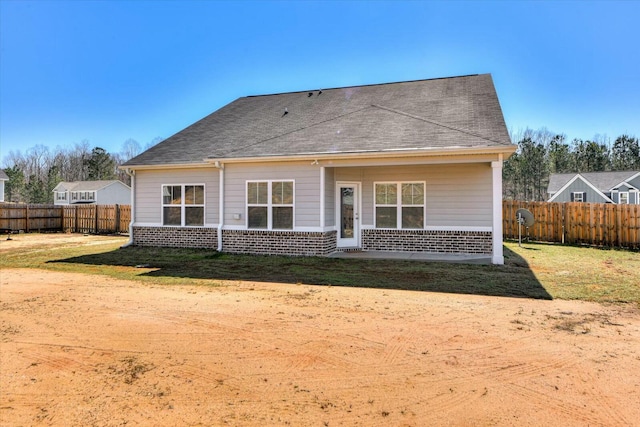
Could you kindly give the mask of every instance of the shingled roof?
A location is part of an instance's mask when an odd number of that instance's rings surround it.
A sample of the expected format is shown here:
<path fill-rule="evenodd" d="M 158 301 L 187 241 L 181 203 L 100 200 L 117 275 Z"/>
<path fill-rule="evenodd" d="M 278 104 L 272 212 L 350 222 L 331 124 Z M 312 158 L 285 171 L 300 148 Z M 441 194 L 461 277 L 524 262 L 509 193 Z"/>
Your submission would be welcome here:
<path fill-rule="evenodd" d="M 260 158 L 328 154 L 341 154 L 348 155 L 353 153 L 488 147 L 507 148 L 512 146 L 491 76 L 484 74 L 457 77 L 307 91 L 268 95 L 241 97 L 125 163 L 123 166 L 166 165 L 203 163 L 205 158 L 216 159 Z"/>
<path fill-rule="evenodd" d="M 604 193 L 613 189 L 614 187 L 640 173 L 640 171 L 615 171 L 611 172 L 586 172 L 578 174 L 600 191 Z M 571 180 L 579 173 L 564 173 L 562 174 L 551 174 L 550 177 L 547 192 L 550 194 L 554 194 L 567 184 Z"/>
<path fill-rule="evenodd" d="M 125 184 L 118 180 L 97 180 L 93 181 L 79 181 L 67 182 L 63 181 L 57 184 L 53 191 L 97 191 L 116 183 L 119 183 L 127 187 L 129 187 Z"/>

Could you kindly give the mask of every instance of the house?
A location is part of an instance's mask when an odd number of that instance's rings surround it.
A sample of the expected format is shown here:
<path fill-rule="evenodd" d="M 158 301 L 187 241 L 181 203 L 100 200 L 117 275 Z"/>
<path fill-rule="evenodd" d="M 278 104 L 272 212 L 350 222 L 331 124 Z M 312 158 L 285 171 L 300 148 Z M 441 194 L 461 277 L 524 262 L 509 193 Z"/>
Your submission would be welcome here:
<path fill-rule="evenodd" d="M 493 263 L 502 265 L 502 165 L 517 148 L 510 141 L 491 75 L 487 74 L 243 97 L 223 107 L 125 163 L 122 167 L 132 176 L 132 203 L 131 244 L 146 246 L 207 247 L 230 253 L 272 254 L 322 256 L 345 250 L 482 254 L 491 257 Z"/>
<path fill-rule="evenodd" d="M 89 204 L 107 205 L 120 204 L 131 204 L 131 188 L 125 184 L 118 180 L 102 180 L 98 181 L 87 181 L 61 182 L 53 189 L 54 195 L 54 205 Z"/>
<path fill-rule="evenodd" d="M 4 202 L 5 200 L 5 181 L 9 181 L 9 177 L 3 169 L 0 169 L 0 203 Z"/>
<path fill-rule="evenodd" d="M 640 171 L 619 171 L 614 172 L 595 172 L 560 174 L 551 174 L 548 187 L 549 202 L 580 202 L 626 204 L 640 204 Z"/>

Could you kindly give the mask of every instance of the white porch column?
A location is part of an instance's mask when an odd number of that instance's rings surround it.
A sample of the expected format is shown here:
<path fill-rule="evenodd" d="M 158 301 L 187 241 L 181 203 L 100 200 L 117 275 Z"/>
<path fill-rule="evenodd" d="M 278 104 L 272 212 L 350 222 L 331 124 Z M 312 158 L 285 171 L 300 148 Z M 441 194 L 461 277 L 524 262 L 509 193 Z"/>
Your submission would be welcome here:
<path fill-rule="evenodd" d="M 504 264 L 503 247 L 502 205 L 502 169 L 503 165 L 502 154 L 500 153 L 498 161 L 491 162 L 492 172 L 492 202 L 493 207 L 492 220 L 492 234 L 493 246 L 492 263 L 501 265 Z"/>
<path fill-rule="evenodd" d="M 320 223 L 320 227 L 324 232 L 325 222 L 325 168 L 323 165 L 320 169 Z"/>
<path fill-rule="evenodd" d="M 225 187 L 224 182 L 224 165 L 216 162 L 216 166 L 219 170 L 219 216 L 217 234 L 217 238 L 218 242 L 217 251 L 222 253 L 223 247 L 223 240 L 222 231 L 224 224 L 224 199 L 225 201 L 224 192 Z"/>

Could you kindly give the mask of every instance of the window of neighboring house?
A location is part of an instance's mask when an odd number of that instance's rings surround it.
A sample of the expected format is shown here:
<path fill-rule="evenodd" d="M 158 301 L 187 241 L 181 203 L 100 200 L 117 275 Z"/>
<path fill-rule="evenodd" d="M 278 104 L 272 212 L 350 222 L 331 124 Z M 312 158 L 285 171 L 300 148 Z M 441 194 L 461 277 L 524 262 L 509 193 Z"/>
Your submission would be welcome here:
<path fill-rule="evenodd" d="M 162 192 L 163 220 L 163 225 L 178 226 L 204 226 L 204 185 L 162 185 Z"/>
<path fill-rule="evenodd" d="M 571 201 L 574 202 L 586 202 L 586 193 L 582 192 L 573 192 L 571 197 Z"/>
<path fill-rule="evenodd" d="M 86 191 L 82 192 L 79 192 L 79 200 L 82 201 L 91 201 L 95 200 L 94 192 Z"/>
<path fill-rule="evenodd" d="M 56 192 L 56 200 L 63 201 L 67 200 L 67 193 L 65 192 Z"/>
<path fill-rule="evenodd" d="M 293 229 L 294 195 L 294 181 L 247 181 L 247 206 L 248 228 L 273 230 L 284 229 Z"/>
<path fill-rule="evenodd" d="M 627 192 L 620 192 L 619 195 L 619 204 L 628 204 L 629 202 L 629 193 Z"/>
<path fill-rule="evenodd" d="M 396 183 L 375 183 L 375 224 L 376 228 L 424 229 L 425 207 L 425 182 L 398 182 Z"/>

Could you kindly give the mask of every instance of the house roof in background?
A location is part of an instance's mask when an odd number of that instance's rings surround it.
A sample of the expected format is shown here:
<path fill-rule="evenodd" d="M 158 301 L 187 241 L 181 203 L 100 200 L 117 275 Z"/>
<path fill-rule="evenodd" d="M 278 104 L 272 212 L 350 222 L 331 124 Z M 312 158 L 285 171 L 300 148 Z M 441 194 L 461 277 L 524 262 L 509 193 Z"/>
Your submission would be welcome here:
<path fill-rule="evenodd" d="M 401 150 L 428 150 L 458 147 L 463 148 L 495 147 L 508 150 L 512 146 L 492 79 L 489 74 L 477 75 L 306 91 L 267 95 L 242 97 L 216 111 L 127 162 L 123 166 L 203 163 L 205 158 L 216 159 L 251 158 L 322 154 L 344 154 Z"/>
<path fill-rule="evenodd" d="M 89 181 L 61 182 L 57 184 L 53 191 L 97 191 L 114 184 L 120 184 L 125 187 L 129 188 L 127 185 L 118 180 L 99 180 L 95 181 Z"/>
<path fill-rule="evenodd" d="M 639 173 L 639 171 L 616 171 L 614 172 L 587 172 L 578 174 L 602 192 L 607 192 Z M 578 175 L 577 173 L 567 173 L 563 174 L 551 174 L 550 176 L 547 193 L 554 194 L 567 184 L 571 179 Z"/>
<path fill-rule="evenodd" d="M 0 180 L 9 180 L 9 178 L 8 176 L 3 169 L 0 169 Z"/>

